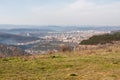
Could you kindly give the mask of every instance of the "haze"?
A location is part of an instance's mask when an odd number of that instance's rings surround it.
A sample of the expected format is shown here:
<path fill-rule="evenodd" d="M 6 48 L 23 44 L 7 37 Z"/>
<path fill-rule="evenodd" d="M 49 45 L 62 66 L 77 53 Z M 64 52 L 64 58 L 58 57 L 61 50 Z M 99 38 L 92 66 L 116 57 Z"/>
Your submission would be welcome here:
<path fill-rule="evenodd" d="M 116 26 L 120 26 L 120 0 L 0 0 L 0 24 L 8 24 L 25 25 L 101 25 Z"/>

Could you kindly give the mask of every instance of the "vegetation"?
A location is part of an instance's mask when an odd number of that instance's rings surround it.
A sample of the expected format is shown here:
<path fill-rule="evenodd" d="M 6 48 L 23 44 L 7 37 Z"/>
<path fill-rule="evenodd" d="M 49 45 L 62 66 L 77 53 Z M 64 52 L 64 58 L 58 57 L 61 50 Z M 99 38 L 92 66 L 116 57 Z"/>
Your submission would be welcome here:
<path fill-rule="evenodd" d="M 19 48 L 18 48 L 14 46 L 4 45 L 6 44 L 0 44 L 0 58 L 4 57 L 17 56 L 24 56 L 22 55 L 26 56 L 24 55 L 31 55 L 27 53 Z"/>
<path fill-rule="evenodd" d="M 87 40 L 84 40 L 79 44 L 84 45 L 92 45 L 101 44 L 112 43 L 112 41 L 120 41 L 120 32 L 116 32 L 118 33 L 111 34 L 97 35 L 96 35 L 92 37 Z"/>
<path fill-rule="evenodd" d="M 0 32 L 0 43 L 4 43 L 11 44 L 24 42 L 22 43 L 27 42 L 28 42 L 36 40 L 39 40 L 39 38 L 33 37 L 24 36 L 18 35 L 13 34 L 3 33 Z"/>
<path fill-rule="evenodd" d="M 69 50 L 69 52 L 73 50 L 71 46 L 65 45 L 61 45 L 60 48 L 61 50 L 60 51 L 64 52 L 68 52 Z"/>
<path fill-rule="evenodd" d="M 120 47 L 114 46 L 112 47 L 107 47 L 106 49 L 88 50 L 79 51 L 71 52 L 66 52 L 56 53 L 50 54 L 36 55 L 25 57 L 20 57 L 2 58 L 0 60 L 0 80 L 120 80 Z"/>

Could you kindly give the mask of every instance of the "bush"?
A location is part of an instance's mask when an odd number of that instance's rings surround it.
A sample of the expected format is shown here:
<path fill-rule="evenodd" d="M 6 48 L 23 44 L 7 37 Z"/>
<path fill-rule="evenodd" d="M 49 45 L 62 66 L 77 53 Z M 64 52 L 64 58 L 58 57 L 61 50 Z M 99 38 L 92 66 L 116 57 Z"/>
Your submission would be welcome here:
<path fill-rule="evenodd" d="M 65 52 L 70 51 L 68 52 L 72 51 L 72 47 L 65 45 L 61 45 L 61 51 L 63 52 Z"/>

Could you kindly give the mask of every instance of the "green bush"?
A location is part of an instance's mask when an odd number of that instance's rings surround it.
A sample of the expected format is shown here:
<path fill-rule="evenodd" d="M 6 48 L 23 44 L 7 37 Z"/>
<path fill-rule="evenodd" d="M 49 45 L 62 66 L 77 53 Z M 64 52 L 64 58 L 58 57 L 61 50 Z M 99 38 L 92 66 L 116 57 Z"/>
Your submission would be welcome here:
<path fill-rule="evenodd" d="M 101 44 L 112 43 L 112 41 L 120 41 L 120 32 L 116 32 L 118 33 L 111 34 L 97 35 L 93 36 L 87 40 L 84 40 L 79 44 L 84 45 L 92 45 Z"/>

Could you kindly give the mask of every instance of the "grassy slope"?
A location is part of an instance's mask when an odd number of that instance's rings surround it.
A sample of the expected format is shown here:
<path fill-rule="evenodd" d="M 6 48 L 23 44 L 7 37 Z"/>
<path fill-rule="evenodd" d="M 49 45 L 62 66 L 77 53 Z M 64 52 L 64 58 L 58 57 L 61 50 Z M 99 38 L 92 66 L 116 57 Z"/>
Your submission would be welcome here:
<path fill-rule="evenodd" d="M 46 55 L 35 56 L 20 58 L 8 58 L 0 59 L 0 80 L 120 80 L 120 48 L 118 47 L 114 49 L 113 48 L 107 49 L 92 50 L 82 51 L 67 53 L 67 52 L 63 54 L 63 53 L 52 54 Z M 111 49 L 113 50 L 110 50 Z"/>

